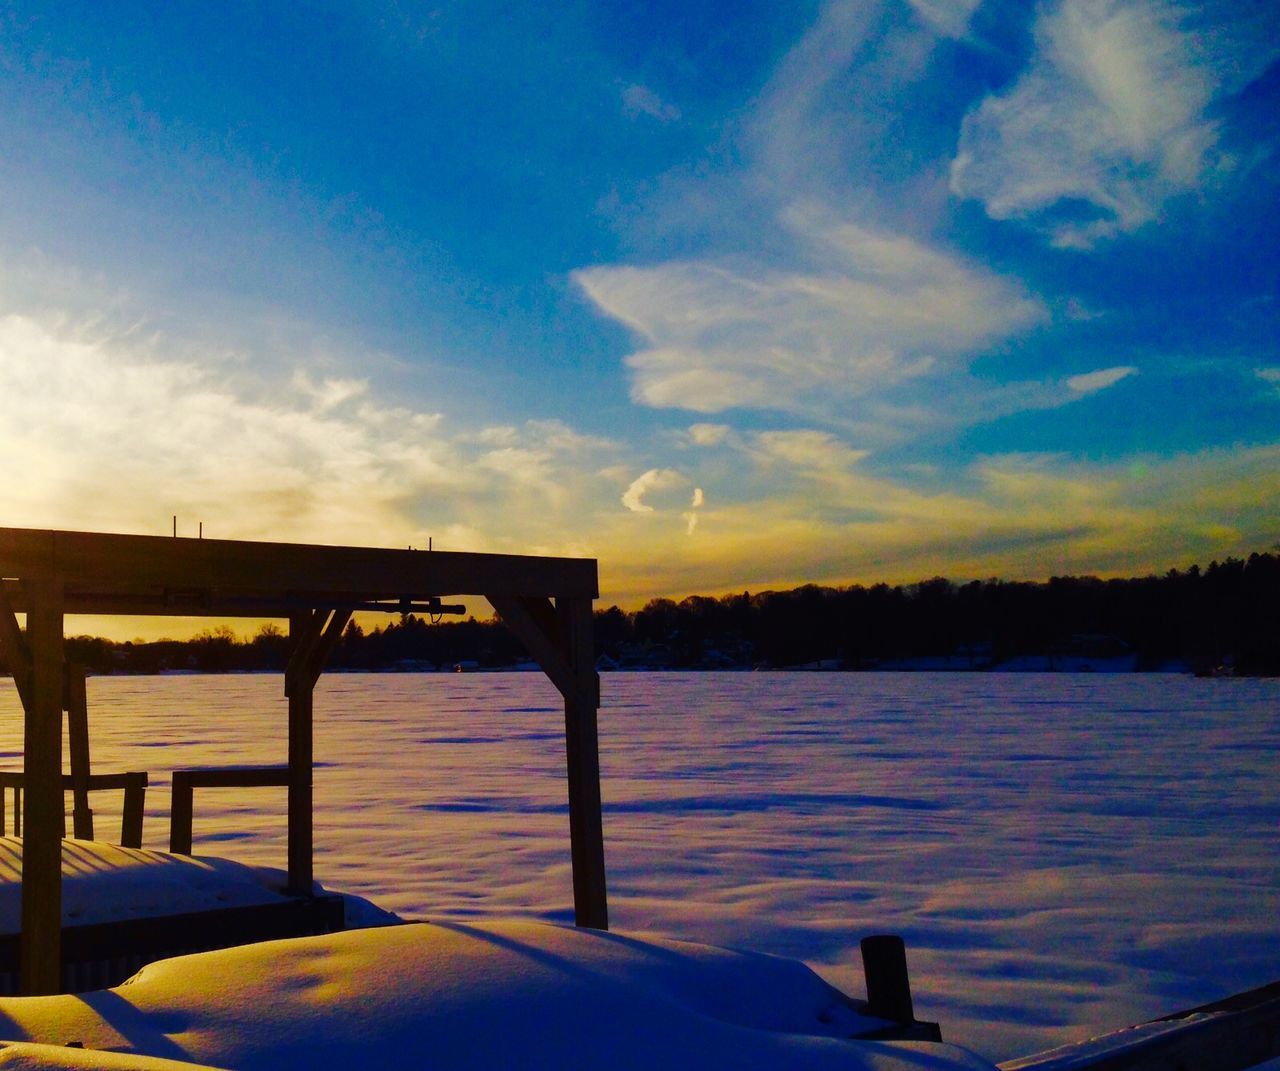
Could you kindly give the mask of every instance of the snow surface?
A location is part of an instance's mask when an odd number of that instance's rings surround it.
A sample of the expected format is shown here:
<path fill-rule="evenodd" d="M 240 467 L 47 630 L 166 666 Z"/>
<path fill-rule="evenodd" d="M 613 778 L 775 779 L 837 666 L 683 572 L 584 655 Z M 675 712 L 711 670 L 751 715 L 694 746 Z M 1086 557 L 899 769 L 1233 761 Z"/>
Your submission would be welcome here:
<path fill-rule="evenodd" d="M 81 925 L 280 902 L 286 899 L 287 872 L 274 868 L 250 866 L 224 858 L 176 856 L 156 850 L 127 848 L 100 841 L 62 840 L 62 924 Z M 22 837 L 0 837 L 0 934 L 19 933 L 21 926 L 21 889 Z M 398 921 L 396 916 L 363 899 L 344 893 L 344 923 L 349 928 L 382 925 Z M 317 895 L 327 892 L 321 883 L 314 883 Z"/>
<path fill-rule="evenodd" d="M 283 897 L 271 888 L 254 869 L 231 860 L 185 858 L 154 851 L 124 848 L 106 843 L 67 839 L 62 842 L 63 925 L 88 924 L 282 901 Z M 17 933 L 21 925 L 21 838 L 5 837 L 0 838 L 0 933 Z"/>
<path fill-rule="evenodd" d="M 614 928 L 796 957 L 851 995 L 863 993 L 858 939 L 876 931 L 905 935 L 918 1017 L 941 1022 L 945 1036 L 999 1061 L 1080 1040 L 1280 978 L 1280 680 L 1203 680 L 1173 675 L 967 674 L 605 674 L 600 728 L 611 919 Z M 537 673 L 418 675 L 325 675 L 317 689 L 316 874 L 328 887 L 355 891 L 406 917 L 468 920 L 522 917 L 564 922 L 572 920 L 561 706 L 554 689 Z M 278 676 L 91 678 L 89 692 L 95 771 L 149 770 L 145 843 L 167 844 L 168 771 L 178 766 L 285 761 L 285 704 Z M 196 790 L 195 851 L 278 867 L 285 859 L 285 791 Z M 9 680 L 0 687 L 0 765 L 20 763 L 22 722 Z M 118 829 L 118 794 L 93 796 L 100 829 Z"/>
<path fill-rule="evenodd" d="M 36 998 L 0 998 L 0 1036 L 55 1047 L 78 1041 L 86 1048 L 127 1052 L 168 1061 L 252 1071 L 297 1067 L 360 1069 L 432 1067 L 503 1071 L 538 1068 L 644 1071 L 665 1068 L 705 1071 L 986 1069 L 994 1066 L 953 1046 L 848 1041 L 849 1032 L 872 1024 L 852 1011 L 827 984 L 797 961 L 526 922 L 487 925 L 411 924 L 248 946 L 151 963 L 122 987 L 97 993 Z M 109 1066 L 67 1048 L 41 1051 L 0 1049 L 0 1067 Z M 145 1061 L 118 1065 L 137 1068 L 174 1067 Z"/>

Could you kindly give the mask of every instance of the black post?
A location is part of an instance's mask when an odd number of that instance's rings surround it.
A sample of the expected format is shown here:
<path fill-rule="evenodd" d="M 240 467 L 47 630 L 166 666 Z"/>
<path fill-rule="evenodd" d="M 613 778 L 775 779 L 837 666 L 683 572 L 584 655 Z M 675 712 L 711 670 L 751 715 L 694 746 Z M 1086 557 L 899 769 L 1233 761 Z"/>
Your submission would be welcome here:
<path fill-rule="evenodd" d="M 875 935 L 862 938 L 860 943 L 866 986 L 869 1015 L 899 1023 L 914 1023 L 914 1013 L 906 962 L 904 940 L 898 935 Z"/>

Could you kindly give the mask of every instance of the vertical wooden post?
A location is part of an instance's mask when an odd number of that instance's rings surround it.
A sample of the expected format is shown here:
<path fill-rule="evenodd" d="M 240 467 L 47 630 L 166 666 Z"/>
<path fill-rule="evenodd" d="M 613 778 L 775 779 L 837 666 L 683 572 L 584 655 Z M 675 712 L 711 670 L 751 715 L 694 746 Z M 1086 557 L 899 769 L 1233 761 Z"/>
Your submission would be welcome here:
<path fill-rule="evenodd" d="M 175 770 L 172 779 L 170 837 L 169 853 L 180 855 L 191 855 L 193 838 L 193 787 L 190 772 L 182 770 Z"/>
<path fill-rule="evenodd" d="M 122 820 L 121 843 L 123 847 L 142 848 L 142 834 L 147 776 L 145 772 L 130 772 L 125 775 L 125 780 Z"/>
<path fill-rule="evenodd" d="M 91 770 L 87 714 L 87 695 L 86 668 L 81 665 L 68 665 L 66 669 L 66 704 L 68 728 L 69 756 L 73 795 L 73 836 L 78 839 L 92 840 L 94 836 L 93 813 L 89 806 L 89 779 Z"/>
<path fill-rule="evenodd" d="M 564 694 L 570 830 L 576 926 L 608 930 L 607 896 L 601 808 L 597 715 L 599 704 L 599 679 L 594 667 L 592 628 L 592 601 L 587 598 L 562 598 L 555 600 L 562 649 L 575 686 Z"/>
<path fill-rule="evenodd" d="M 288 879 L 287 888 L 292 895 L 311 895 L 313 882 L 313 680 L 307 670 L 328 612 L 310 611 L 292 615 L 290 621 L 291 658 L 286 673 L 285 689 L 288 702 Z"/>
<path fill-rule="evenodd" d="M 288 787 L 288 890 L 295 895 L 310 895 L 313 887 L 313 702 L 314 688 L 326 662 L 336 647 L 351 616 L 350 609 L 319 609 L 290 616 L 291 654 L 286 670 L 285 689 L 289 704 Z"/>
<path fill-rule="evenodd" d="M 61 758 L 64 642 L 63 629 L 63 584 L 58 577 L 42 577 L 28 582 L 27 640 L 32 658 L 31 702 L 25 717 L 24 771 L 25 810 L 22 873 L 22 929 L 20 947 L 21 992 L 25 995 L 52 994 L 60 988 L 61 890 L 61 845 L 64 816 Z"/>
<path fill-rule="evenodd" d="M 867 1013 L 872 1016 L 906 1024 L 915 1022 L 903 938 L 897 935 L 874 935 L 862 938 L 860 943 L 867 994 Z"/>

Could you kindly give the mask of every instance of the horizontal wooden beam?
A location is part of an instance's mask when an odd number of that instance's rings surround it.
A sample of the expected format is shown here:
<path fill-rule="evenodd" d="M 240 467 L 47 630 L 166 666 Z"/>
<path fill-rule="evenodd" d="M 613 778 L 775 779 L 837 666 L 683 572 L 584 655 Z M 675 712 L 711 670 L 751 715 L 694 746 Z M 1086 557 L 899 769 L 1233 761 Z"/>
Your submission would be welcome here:
<path fill-rule="evenodd" d="M 598 597 L 598 572 L 594 559 L 349 547 L 0 528 L 0 578 L 60 577 L 65 585 L 67 613 L 139 613 L 169 616 L 278 616 L 259 612 L 273 604 L 297 606 L 299 600 L 318 605 L 433 596 Z M 9 587 L 17 612 L 25 611 L 19 592 Z"/>
<path fill-rule="evenodd" d="M 299 611 L 319 607 L 348 611 L 429 616 L 466 613 L 465 606 L 418 598 L 406 599 L 384 593 L 363 596 L 359 593 L 332 591 L 316 591 L 307 596 L 249 594 L 245 595 L 191 588 L 130 592 L 92 590 L 83 587 L 69 591 L 66 598 L 67 613 L 96 616 L 151 616 L 217 618 L 288 619 Z M 0 580 L 0 596 L 8 599 L 12 613 L 26 613 L 27 599 L 17 580 Z"/>

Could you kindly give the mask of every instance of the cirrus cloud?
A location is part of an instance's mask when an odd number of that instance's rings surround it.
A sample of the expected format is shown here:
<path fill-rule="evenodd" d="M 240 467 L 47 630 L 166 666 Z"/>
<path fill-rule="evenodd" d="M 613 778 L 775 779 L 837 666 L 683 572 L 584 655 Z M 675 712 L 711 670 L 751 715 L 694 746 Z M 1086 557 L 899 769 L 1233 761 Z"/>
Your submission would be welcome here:
<path fill-rule="evenodd" d="M 1013 281 L 903 235 L 877 231 L 810 206 L 794 206 L 783 215 L 805 267 L 788 271 L 752 262 L 675 261 L 647 267 L 596 267 L 575 272 L 574 278 L 600 310 L 630 327 L 647 345 L 628 356 L 634 400 L 646 405 L 718 413 L 735 407 L 803 411 L 840 404 L 934 372 L 953 370 L 984 345 L 1035 325 L 1047 315 L 1044 306 Z"/>
<path fill-rule="evenodd" d="M 1040 10 L 1035 26 L 1035 52 L 1026 70 L 1008 90 L 988 96 L 965 118 L 950 178 L 954 193 L 982 201 L 991 218 L 1028 220 L 1044 228 L 1056 247 L 1084 248 L 1154 220 L 1169 197 L 1199 188 L 1206 174 L 1222 161 L 1215 154 L 1220 130 L 1209 112 L 1214 101 L 1241 89 L 1277 57 L 1275 13 L 1215 3 L 1197 9 L 1164 0 L 1061 0 Z"/>

